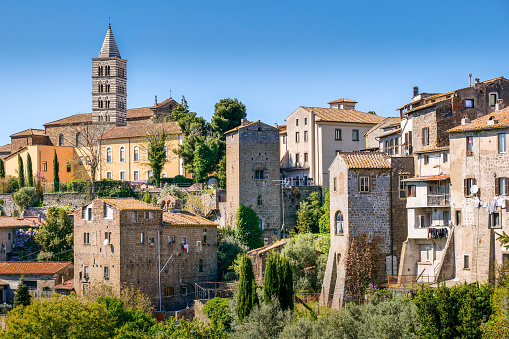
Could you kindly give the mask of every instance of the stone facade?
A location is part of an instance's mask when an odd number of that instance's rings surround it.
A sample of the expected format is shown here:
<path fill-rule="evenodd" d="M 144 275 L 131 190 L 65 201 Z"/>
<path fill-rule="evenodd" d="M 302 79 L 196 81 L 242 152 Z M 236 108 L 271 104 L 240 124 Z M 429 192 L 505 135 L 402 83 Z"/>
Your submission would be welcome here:
<path fill-rule="evenodd" d="M 74 214 L 75 234 L 75 288 L 79 295 L 92 284 L 101 282 L 111 285 L 117 293 L 123 284 L 132 284 L 146 294 L 158 309 L 159 303 L 158 271 L 161 266 L 161 302 L 163 310 L 179 310 L 191 305 L 194 298 L 194 283 L 202 281 L 214 281 L 217 277 L 217 226 L 209 221 L 205 221 L 185 212 L 166 212 L 164 217 L 161 209 L 133 199 L 96 199 L 89 205 L 76 210 Z M 175 224 L 174 217 L 180 220 Z"/>
<path fill-rule="evenodd" d="M 281 225 L 281 197 L 279 151 L 279 133 L 278 129 L 258 121 L 253 123 L 246 123 L 231 131 L 226 134 L 227 214 L 226 221 L 228 225 L 235 226 L 236 213 L 240 206 L 251 206 L 256 212 L 260 220 L 260 225 L 264 232 L 264 237 L 271 239 L 275 236 L 279 236 Z"/>
<path fill-rule="evenodd" d="M 305 201 L 313 192 L 317 192 L 321 200 L 322 198 L 322 186 L 292 186 L 290 187 L 283 187 L 283 201 L 284 225 L 286 230 L 291 230 L 295 228 L 297 224 L 297 212 L 300 207 L 300 203 Z M 283 215 L 282 218 L 283 221 Z"/>
<path fill-rule="evenodd" d="M 272 244 L 263 247 L 249 251 L 247 254 L 250 255 L 253 266 L 253 270 L 256 282 L 259 284 L 263 284 L 263 282 L 265 271 L 265 267 L 266 259 L 269 254 L 274 251 L 281 252 L 288 240 L 289 239 L 282 239 Z"/>

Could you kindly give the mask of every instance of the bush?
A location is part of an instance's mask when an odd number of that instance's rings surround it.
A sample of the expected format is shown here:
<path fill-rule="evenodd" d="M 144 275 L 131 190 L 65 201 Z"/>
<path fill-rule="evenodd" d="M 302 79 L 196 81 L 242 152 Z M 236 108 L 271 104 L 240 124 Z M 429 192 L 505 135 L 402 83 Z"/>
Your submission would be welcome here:
<path fill-rule="evenodd" d="M 260 339 L 270 339 L 277 338 L 286 325 L 290 324 L 295 320 L 290 310 L 283 311 L 277 301 L 266 304 L 268 303 L 263 303 L 253 309 L 247 318 L 245 318 L 243 322 L 234 327 L 234 331 L 233 338 Z"/>
<path fill-rule="evenodd" d="M 150 194 L 147 190 L 143 196 L 141 200 L 142 201 L 149 204 L 152 202 L 152 199 Z"/>
<path fill-rule="evenodd" d="M 246 245 L 251 249 L 259 248 L 263 246 L 263 241 L 261 237 L 263 232 L 259 226 L 259 218 L 254 210 L 250 207 L 242 206 L 242 205 L 237 209 L 236 222 L 236 238 L 242 243 Z"/>
<path fill-rule="evenodd" d="M 90 185 L 89 181 L 85 181 L 81 179 L 76 179 L 78 180 L 73 180 L 66 183 L 66 191 L 68 192 L 72 192 L 85 193 L 89 191 L 89 185 Z"/>
<path fill-rule="evenodd" d="M 216 328 L 229 329 L 232 321 L 232 316 L 230 312 L 230 299 L 216 297 L 214 299 L 207 301 L 203 308 L 203 312 Z"/>
<path fill-rule="evenodd" d="M 18 189 L 18 179 L 12 176 L 7 176 L 7 177 L 0 179 L 0 193 L 4 193 L 3 194 L 16 192 Z"/>
<path fill-rule="evenodd" d="M 187 178 L 181 175 L 178 175 L 172 178 L 161 178 L 160 180 L 161 186 L 165 185 L 169 185 L 184 186 L 184 187 L 192 185 L 195 181 L 191 178 Z"/>
<path fill-rule="evenodd" d="M 36 194 L 36 188 L 34 187 L 23 187 L 17 192 L 12 194 L 12 197 L 16 204 L 18 205 L 20 210 L 20 214 L 22 213 L 25 208 L 30 206 L 34 197 Z"/>
<path fill-rule="evenodd" d="M 218 270 L 218 278 L 225 281 L 236 280 L 236 277 L 232 266 L 235 260 L 239 254 L 243 254 L 248 252 L 249 248 L 233 236 L 230 235 L 223 238 L 219 244 L 217 252 Z"/>
<path fill-rule="evenodd" d="M 110 179 L 103 179 L 94 183 L 99 197 L 135 197 L 135 193 L 129 183 L 125 181 L 118 181 Z"/>

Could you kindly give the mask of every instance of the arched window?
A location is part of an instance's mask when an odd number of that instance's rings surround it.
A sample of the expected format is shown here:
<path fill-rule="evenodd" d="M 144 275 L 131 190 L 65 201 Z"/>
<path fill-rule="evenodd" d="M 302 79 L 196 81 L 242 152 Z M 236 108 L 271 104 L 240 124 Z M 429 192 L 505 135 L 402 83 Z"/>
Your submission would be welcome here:
<path fill-rule="evenodd" d="M 78 147 L 82 145 L 82 137 L 80 132 L 79 131 L 76 135 L 76 146 Z"/>
<path fill-rule="evenodd" d="M 134 162 L 138 162 L 139 160 L 139 148 L 138 146 L 134 146 L 133 150 L 133 154 Z"/>
<path fill-rule="evenodd" d="M 107 163 L 111 163 L 112 161 L 112 151 L 111 147 L 108 147 L 106 151 L 106 161 Z"/>
<path fill-rule="evenodd" d="M 126 147 L 122 146 L 120 148 L 119 154 L 119 158 L 120 162 L 125 162 L 125 148 Z"/>
<path fill-rule="evenodd" d="M 59 141 L 59 146 L 64 146 L 64 136 L 65 135 L 61 134 L 59 136 L 58 143 Z"/>
<path fill-rule="evenodd" d="M 335 220 L 336 228 L 335 230 L 337 235 L 342 235 L 343 233 L 343 215 L 341 211 L 337 211 L 336 213 Z"/>
<path fill-rule="evenodd" d="M 257 201 L 257 205 L 260 206 L 263 204 L 262 196 L 260 196 L 262 195 L 258 196 Z"/>

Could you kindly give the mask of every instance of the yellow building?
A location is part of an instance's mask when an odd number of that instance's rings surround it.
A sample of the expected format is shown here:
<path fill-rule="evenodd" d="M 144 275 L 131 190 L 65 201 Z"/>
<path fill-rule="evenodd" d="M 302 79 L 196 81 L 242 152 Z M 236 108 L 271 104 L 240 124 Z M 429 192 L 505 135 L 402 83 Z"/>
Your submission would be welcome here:
<path fill-rule="evenodd" d="M 147 151 L 148 151 L 148 136 L 152 134 L 157 133 L 164 128 L 168 136 L 166 140 L 167 154 L 167 161 L 163 167 L 161 177 L 173 177 L 177 175 L 185 175 L 182 159 L 172 151 L 178 149 L 178 145 L 182 143 L 183 135 L 177 123 L 175 122 L 162 123 L 132 126 L 113 127 L 101 135 L 100 140 L 100 165 L 98 170 L 100 179 L 109 178 L 107 179 L 134 181 L 147 180 L 152 174 L 148 161 Z"/>
<path fill-rule="evenodd" d="M 33 175 L 36 176 L 38 172 L 43 177 L 45 182 L 54 182 L 53 171 L 53 166 L 54 152 L 56 151 L 59 164 L 59 178 L 60 182 L 66 182 L 75 179 L 88 179 L 88 174 L 82 165 L 76 152 L 74 147 L 66 146 L 36 145 L 30 145 L 24 147 L 17 151 L 9 155 L 4 159 L 6 175 L 11 176 L 18 176 L 18 153 L 23 160 L 25 178 L 27 174 L 27 155 L 30 154 L 32 163 Z"/>

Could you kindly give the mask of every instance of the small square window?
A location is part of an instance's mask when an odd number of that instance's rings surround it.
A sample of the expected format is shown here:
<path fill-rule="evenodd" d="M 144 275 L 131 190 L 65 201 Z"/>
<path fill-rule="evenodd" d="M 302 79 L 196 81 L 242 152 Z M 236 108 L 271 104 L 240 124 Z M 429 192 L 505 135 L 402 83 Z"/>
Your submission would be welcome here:
<path fill-rule="evenodd" d="M 369 192 L 370 190 L 370 178 L 366 176 L 361 176 L 359 179 L 359 191 L 362 192 Z"/>
<path fill-rule="evenodd" d="M 470 269 L 470 260 L 469 255 L 464 255 L 464 258 L 463 269 L 467 269 L 466 270 Z"/>
<path fill-rule="evenodd" d="M 335 129 L 335 140 L 339 140 L 338 141 L 342 140 L 341 135 L 341 129 Z"/>
<path fill-rule="evenodd" d="M 474 108 L 474 100 L 472 99 L 466 99 L 465 102 L 465 108 Z"/>
<path fill-rule="evenodd" d="M 443 153 L 443 163 L 448 163 L 449 161 L 449 153 Z"/>
<path fill-rule="evenodd" d="M 355 129 L 353 130 L 352 131 L 352 140 L 355 141 L 359 141 L 359 130 Z"/>
<path fill-rule="evenodd" d="M 299 126 L 299 119 L 296 119 L 296 126 Z"/>

